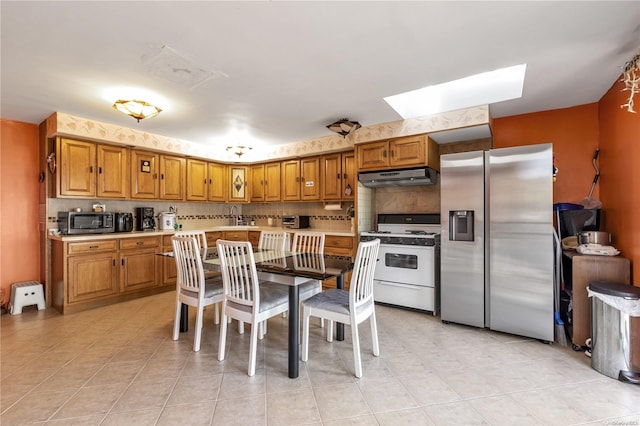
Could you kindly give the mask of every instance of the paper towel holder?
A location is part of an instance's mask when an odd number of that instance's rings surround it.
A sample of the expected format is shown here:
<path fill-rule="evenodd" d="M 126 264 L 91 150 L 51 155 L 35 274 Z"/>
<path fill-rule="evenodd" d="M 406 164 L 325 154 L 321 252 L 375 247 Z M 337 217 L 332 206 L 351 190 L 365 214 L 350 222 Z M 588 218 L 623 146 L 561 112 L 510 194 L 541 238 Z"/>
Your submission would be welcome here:
<path fill-rule="evenodd" d="M 342 210 L 342 203 L 340 202 L 324 202 L 324 209 L 327 210 Z"/>

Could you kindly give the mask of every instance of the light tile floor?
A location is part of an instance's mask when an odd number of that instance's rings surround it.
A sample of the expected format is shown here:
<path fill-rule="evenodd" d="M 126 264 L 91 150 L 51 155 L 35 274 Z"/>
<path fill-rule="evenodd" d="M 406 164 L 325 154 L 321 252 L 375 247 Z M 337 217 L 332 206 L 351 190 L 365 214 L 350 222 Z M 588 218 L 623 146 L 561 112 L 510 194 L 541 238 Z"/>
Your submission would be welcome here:
<path fill-rule="evenodd" d="M 206 309 L 202 348 L 198 354 L 192 351 L 194 318 L 191 308 L 190 331 L 175 342 L 171 340 L 175 295 L 171 292 L 63 317 L 54 310 L 39 311 L 27 307 L 20 316 L 2 315 L 0 424 L 119 425 L 456 425 L 484 424 L 501 425 L 566 425 L 571 424 L 640 425 L 640 386 L 627 385 L 602 375 L 591 368 L 589 359 L 583 353 L 525 338 L 441 322 L 439 317 L 378 305 L 377 310 L 381 357 L 372 357 L 368 322 L 361 325 L 364 378 L 354 378 L 349 328 L 344 342 L 327 343 L 318 324 L 313 320 L 309 363 L 300 363 L 300 377 L 294 380 L 287 378 L 286 319 L 278 317 L 270 320 L 267 337 L 259 344 L 256 376 L 246 376 L 250 333 L 237 334 L 237 327 L 230 327 L 227 361 L 217 361 L 218 327 L 213 325 L 213 309 Z"/>

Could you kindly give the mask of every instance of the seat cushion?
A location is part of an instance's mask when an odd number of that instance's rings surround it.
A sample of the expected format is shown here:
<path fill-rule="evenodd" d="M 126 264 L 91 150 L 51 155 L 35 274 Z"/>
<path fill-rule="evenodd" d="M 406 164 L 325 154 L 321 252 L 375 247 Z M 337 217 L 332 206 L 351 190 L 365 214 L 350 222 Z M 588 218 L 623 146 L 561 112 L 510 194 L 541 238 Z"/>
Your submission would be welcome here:
<path fill-rule="evenodd" d="M 216 278 L 214 279 L 209 279 L 205 281 L 205 287 L 204 298 L 209 298 L 223 293 L 223 284 L 221 279 Z M 182 289 L 182 293 L 189 297 L 196 298 L 198 297 L 198 293 L 194 291 L 183 290 Z"/>
<path fill-rule="evenodd" d="M 309 307 L 338 313 L 340 314 L 349 315 L 349 294 L 347 291 L 338 289 L 329 289 L 313 296 L 302 303 L 303 308 Z"/>
<path fill-rule="evenodd" d="M 262 282 L 260 285 L 260 303 L 259 312 L 266 311 L 284 303 L 288 306 L 288 291 L 287 286 L 283 286 L 279 284 L 271 282 Z"/>

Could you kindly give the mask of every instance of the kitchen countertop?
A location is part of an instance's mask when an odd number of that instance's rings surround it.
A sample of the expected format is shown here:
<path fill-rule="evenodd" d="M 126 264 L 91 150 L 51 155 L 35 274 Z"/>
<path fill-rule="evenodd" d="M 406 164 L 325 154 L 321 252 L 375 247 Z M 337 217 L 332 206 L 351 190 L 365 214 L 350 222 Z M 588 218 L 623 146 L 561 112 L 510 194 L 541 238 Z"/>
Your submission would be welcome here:
<path fill-rule="evenodd" d="M 101 240 L 117 238 L 134 238 L 156 236 L 173 235 L 177 231 L 171 230 L 157 230 L 155 231 L 139 231 L 99 234 L 60 235 L 49 235 L 48 238 L 52 240 L 71 242 Z M 346 231 L 342 231 L 326 230 L 314 228 L 298 229 L 281 228 L 266 226 L 228 226 L 214 226 L 206 228 L 198 229 L 206 232 L 225 231 L 260 231 L 265 230 L 286 231 L 291 233 L 322 232 L 328 235 L 339 236 L 356 237 L 358 233 Z"/>

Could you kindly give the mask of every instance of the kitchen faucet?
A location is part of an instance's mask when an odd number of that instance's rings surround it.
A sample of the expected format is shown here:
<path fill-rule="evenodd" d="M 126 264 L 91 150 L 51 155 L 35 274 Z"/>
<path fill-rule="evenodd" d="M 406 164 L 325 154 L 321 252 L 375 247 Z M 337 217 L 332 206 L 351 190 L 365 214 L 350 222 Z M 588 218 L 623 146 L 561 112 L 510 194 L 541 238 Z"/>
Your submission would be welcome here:
<path fill-rule="evenodd" d="M 238 225 L 237 216 L 237 205 L 233 205 L 230 207 L 230 211 L 229 214 L 232 220 L 232 225 Z"/>

